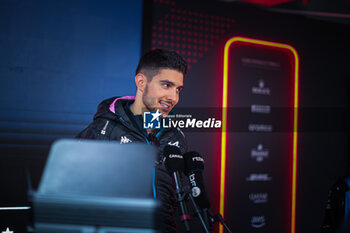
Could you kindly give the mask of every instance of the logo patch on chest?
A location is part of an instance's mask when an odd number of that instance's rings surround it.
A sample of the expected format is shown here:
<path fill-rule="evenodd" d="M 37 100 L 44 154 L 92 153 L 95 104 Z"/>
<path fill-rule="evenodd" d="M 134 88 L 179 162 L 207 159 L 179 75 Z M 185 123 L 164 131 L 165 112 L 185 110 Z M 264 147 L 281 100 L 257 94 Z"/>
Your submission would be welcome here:
<path fill-rule="evenodd" d="M 120 144 L 124 144 L 132 142 L 132 140 L 131 140 L 127 137 L 125 136 L 121 136 L 120 143 Z"/>

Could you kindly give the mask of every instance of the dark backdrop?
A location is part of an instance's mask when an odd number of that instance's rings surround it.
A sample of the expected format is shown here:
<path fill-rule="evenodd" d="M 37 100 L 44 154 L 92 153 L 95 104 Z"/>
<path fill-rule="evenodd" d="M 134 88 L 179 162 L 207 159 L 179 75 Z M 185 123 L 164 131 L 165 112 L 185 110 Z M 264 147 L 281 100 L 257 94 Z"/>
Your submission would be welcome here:
<path fill-rule="evenodd" d="M 144 9 L 144 28 L 143 51 L 158 47 L 176 50 L 188 60 L 191 69 L 184 81 L 185 85 L 178 107 L 179 111 L 190 111 L 195 108 L 220 108 L 222 95 L 222 64 L 224 43 L 233 36 L 243 36 L 263 40 L 288 44 L 294 47 L 299 55 L 300 62 L 299 85 L 299 122 L 297 190 L 296 215 L 296 232 L 319 232 L 322 222 L 329 188 L 336 181 L 337 177 L 345 174 L 348 151 L 348 126 L 346 114 L 349 105 L 348 98 L 350 72 L 348 68 L 349 36 L 345 33 L 350 30 L 348 24 L 330 22 L 323 18 L 315 19 L 301 15 L 273 12 L 266 8 L 232 2 L 228 3 L 221 1 L 146 1 Z M 191 150 L 198 150 L 206 159 L 205 180 L 213 210 L 218 213 L 220 154 L 220 132 L 198 132 L 187 130 L 187 137 Z M 236 209 L 234 205 L 226 209 L 225 215 L 232 218 L 226 220 L 235 229 L 244 229 L 251 224 L 248 218 L 245 223 L 233 218 L 230 212 L 245 214 L 260 211 L 263 205 Z M 284 221 L 281 217 L 284 213 L 278 214 L 279 206 L 271 207 L 273 200 L 269 204 L 272 211 L 265 215 L 266 226 L 258 229 L 250 228 L 250 232 L 276 232 L 274 227 Z M 235 196 L 244 186 L 226 191 L 226 201 Z M 249 171 L 247 164 L 237 164 L 241 169 Z M 200 232 L 199 222 L 192 224 L 193 228 Z M 243 137 L 248 132 L 233 132 Z M 236 171 L 228 171 L 229 176 L 234 176 Z M 229 157 L 234 158 L 236 153 L 228 153 Z M 279 190 L 280 186 L 274 186 L 273 190 Z M 280 166 L 276 160 L 273 166 Z M 278 153 L 273 156 L 284 156 Z M 289 225 L 288 221 L 283 225 Z"/>
<path fill-rule="evenodd" d="M 190 68 L 180 102 L 179 107 L 221 107 L 221 64 L 223 44 L 228 38 L 237 35 L 291 44 L 299 53 L 300 60 L 299 105 L 303 108 L 316 108 L 311 114 L 300 114 L 299 123 L 297 203 L 296 232 L 318 232 L 322 221 L 328 190 L 337 177 L 345 173 L 345 169 L 348 141 L 345 118 L 342 112 L 347 106 L 350 73 L 348 67 L 349 62 L 348 25 L 313 19 L 298 15 L 276 13 L 248 5 L 215 1 L 145 1 L 144 5 L 139 1 L 40 1 L 13 1 L 1 0 L 0 5 L 0 76 L 1 80 L 0 103 L 0 206 L 28 206 L 27 193 L 26 170 L 30 173 L 34 188 L 36 188 L 44 165 L 49 147 L 53 140 L 64 137 L 71 137 L 85 127 L 90 121 L 99 101 L 104 98 L 117 95 L 134 95 L 133 73 L 142 48 L 143 52 L 154 47 L 164 47 L 177 50 L 189 60 Z M 190 149 L 200 151 L 206 159 L 205 179 L 213 209 L 217 212 L 219 155 L 220 132 L 187 132 Z M 188 17 L 188 11 L 197 12 L 197 28 L 190 30 L 204 31 L 201 42 L 197 36 L 191 37 L 193 48 L 184 47 L 182 24 L 167 29 L 179 27 L 181 31 L 170 32 L 176 37 L 163 40 L 164 33 L 159 31 L 159 25 L 165 23 L 166 16 L 176 15 L 174 21 L 181 21 L 183 17 Z M 0 212 L 1 230 L 8 226 L 16 232 L 24 232 L 29 211 Z M 200 17 L 209 17 L 210 26 L 206 32 L 205 27 L 201 29 Z M 227 219 L 230 225 L 236 224 L 235 219 Z M 142 33 L 142 7 L 144 12 Z"/>

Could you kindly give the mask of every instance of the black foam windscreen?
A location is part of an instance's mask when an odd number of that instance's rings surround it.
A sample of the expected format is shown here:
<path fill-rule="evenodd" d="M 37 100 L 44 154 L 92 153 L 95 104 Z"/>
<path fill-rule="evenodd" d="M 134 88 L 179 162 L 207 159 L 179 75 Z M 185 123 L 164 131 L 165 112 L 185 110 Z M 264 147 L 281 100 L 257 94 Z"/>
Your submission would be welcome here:
<path fill-rule="evenodd" d="M 168 145 L 167 147 L 166 145 L 163 151 L 165 161 L 166 170 L 167 168 L 168 172 L 172 174 L 172 173 L 177 171 L 179 172 L 183 172 L 184 170 L 184 163 L 183 156 L 179 148 L 175 146 Z"/>
<path fill-rule="evenodd" d="M 199 207 L 203 209 L 208 208 L 206 209 L 210 208 L 210 204 L 205 187 L 204 182 L 203 173 L 202 175 L 204 168 L 204 160 L 198 152 L 192 151 L 184 154 L 185 166 L 185 173 L 188 177 L 192 188 L 192 195 L 199 206 Z"/>
<path fill-rule="evenodd" d="M 192 151 L 184 154 L 185 166 L 185 174 L 187 175 L 192 172 L 195 171 L 203 171 L 204 169 L 204 160 L 201 155 L 198 152 Z"/>

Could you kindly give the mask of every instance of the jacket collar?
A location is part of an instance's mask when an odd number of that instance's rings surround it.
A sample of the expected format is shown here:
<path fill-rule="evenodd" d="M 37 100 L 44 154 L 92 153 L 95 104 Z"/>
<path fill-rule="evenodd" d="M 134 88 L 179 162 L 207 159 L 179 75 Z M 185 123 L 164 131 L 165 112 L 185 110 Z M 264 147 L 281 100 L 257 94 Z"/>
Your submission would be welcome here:
<path fill-rule="evenodd" d="M 116 114 L 116 104 L 118 100 L 129 100 L 131 102 L 132 100 L 132 103 L 135 99 L 135 96 L 122 96 L 124 97 L 119 97 L 115 98 L 115 99 L 111 104 L 109 107 L 109 110 L 114 113 Z"/>

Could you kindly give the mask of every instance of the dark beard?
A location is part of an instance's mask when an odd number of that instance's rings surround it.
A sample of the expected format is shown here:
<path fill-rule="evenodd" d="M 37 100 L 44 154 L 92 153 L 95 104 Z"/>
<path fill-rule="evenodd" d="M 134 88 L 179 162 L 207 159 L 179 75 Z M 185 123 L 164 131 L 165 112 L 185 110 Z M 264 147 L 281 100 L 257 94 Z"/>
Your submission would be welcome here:
<path fill-rule="evenodd" d="M 148 96 L 148 86 L 147 83 L 142 97 L 143 104 L 145 105 L 147 111 L 154 111 L 158 110 L 154 107 L 152 107 L 156 105 L 155 101 L 156 102 L 154 98 Z"/>

